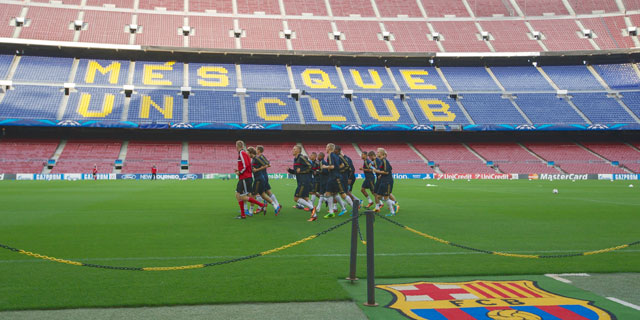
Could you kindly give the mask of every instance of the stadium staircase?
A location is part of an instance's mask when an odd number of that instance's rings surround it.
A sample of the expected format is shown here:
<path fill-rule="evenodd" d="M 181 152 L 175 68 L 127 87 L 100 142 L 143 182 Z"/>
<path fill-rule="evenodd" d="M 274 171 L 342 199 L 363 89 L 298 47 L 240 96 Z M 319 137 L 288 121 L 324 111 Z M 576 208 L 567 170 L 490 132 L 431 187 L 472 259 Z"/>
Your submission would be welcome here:
<path fill-rule="evenodd" d="M 52 155 L 49 159 L 53 160 L 57 163 L 67 143 L 67 139 L 62 139 L 59 143 L 56 149 Z M 47 174 L 51 173 L 52 169 L 45 165 L 42 170 L 41 174 Z M 55 168 L 55 164 L 54 167 L 52 168 Z"/>

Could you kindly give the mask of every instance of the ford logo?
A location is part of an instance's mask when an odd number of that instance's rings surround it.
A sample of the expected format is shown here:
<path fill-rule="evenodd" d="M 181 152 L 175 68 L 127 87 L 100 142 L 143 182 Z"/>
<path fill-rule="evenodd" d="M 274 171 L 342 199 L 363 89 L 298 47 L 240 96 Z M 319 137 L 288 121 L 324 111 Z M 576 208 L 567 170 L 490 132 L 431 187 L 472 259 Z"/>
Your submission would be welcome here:
<path fill-rule="evenodd" d="M 123 174 L 121 177 L 121 179 L 131 180 L 135 180 L 136 179 L 136 175 L 134 174 Z"/>

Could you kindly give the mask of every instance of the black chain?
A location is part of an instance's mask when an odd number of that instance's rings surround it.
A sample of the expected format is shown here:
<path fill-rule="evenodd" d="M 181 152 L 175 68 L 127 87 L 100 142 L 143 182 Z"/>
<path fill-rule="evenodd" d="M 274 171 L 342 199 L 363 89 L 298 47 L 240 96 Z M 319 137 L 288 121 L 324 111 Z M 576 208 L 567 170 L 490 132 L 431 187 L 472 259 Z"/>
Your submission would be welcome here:
<path fill-rule="evenodd" d="M 596 251 L 564 254 L 554 255 L 521 255 L 507 254 L 500 252 L 492 251 L 470 247 L 443 240 L 442 242 L 452 246 L 467 250 L 472 251 L 488 254 L 497 255 L 518 256 L 526 258 L 539 258 L 543 259 L 556 258 L 564 258 L 571 257 L 584 256 L 588 253 L 592 254 L 608 252 L 640 244 L 640 241 L 636 241 L 625 245 L 620 246 Z M 407 229 L 408 227 L 381 214 L 377 212 L 375 212 L 376 215 L 384 220 L 404 229 Z"/>
<path fill-rule="evenodd" d="M 193 268 L 185 268 L 188 269 L 192 269 L 216 266 L 221 265 L 234 263 L 259 257 L 264 255 L 261 253 L 256 253 L 258 254 L 249 255 L 228 260 L 204 264 Z M 139 271 L 144 271 L 148 268 L 138 267 L 128 267 L 114 266 L 102 265 L 86 263 L 79 263 L 76 265 L 87 267 L 105 269 L 116 270 Z M 335 230 L 346 224 L 350 223 L 352 219 L 348 219 L 327 229 L 317 233 L 314 237 L 319 237 Z M 0 247 L 11 251 L 21 253 L 25 253 L 25 251 L 5 245 L 0 243 Z M 182 267 L 166 267 L 168 268 L 177 270 Z M 50 260 L 51 256 L 44 259 Z M 155 269 L 161 269 L 164 267 L 159 267 Z M 72 264 L 69 261 L 64 263 Z M 27 255 L 34 256 L 29 254 Z"/>

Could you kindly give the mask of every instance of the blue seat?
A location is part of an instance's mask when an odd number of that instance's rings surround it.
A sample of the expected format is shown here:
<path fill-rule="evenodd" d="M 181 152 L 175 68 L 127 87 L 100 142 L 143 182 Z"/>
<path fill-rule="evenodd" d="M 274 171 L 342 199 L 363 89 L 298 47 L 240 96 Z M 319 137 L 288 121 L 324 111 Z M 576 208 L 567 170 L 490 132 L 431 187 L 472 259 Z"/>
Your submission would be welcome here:
<path fill-rule="evenodd" d="M 17 85 L 11 90 L 7 91 L 0 104 L 0 118 L 35 119 L 55 119 L 62 98 L 64 94 L 61 87 L 39 86 Z"/>
<path fill-rule="evenodd" d="M 382 90 L 395 92 L 395 88 L 392 81 L 384 67 L 366 67 L 342 66 L 341 69 L 348 88 L 357 91 L 373 91 Z"/>
<path fill-rule="evenodd" d="M 241 123 L 242 121 L 240 100 L 233 92 L 225 91 L 197 90 L 193 90 L 189 98 L 189 122 L 204 122 L 227 123 Z"/>
<path fill-rule="evenodd" d="M 455 100 L 450 98 L 448 94 L 410 94 L 406 100 L 411 110 L 419 124 L 469 124 L 468 120 L 458 106 Z"/>
<path fill-rule="evenodd" d="M 290 97 L 289 93 L 279 92 L 248 92 L 248 95 L 245 99 L 245 104 L 247 112 L 247 119 L 248 123 L 288 123 L 297 124 L 301 123 L 294 99 Z"/>
<path fill-rule="evenodd" d="M 626 90 L 633 89 L 637 90 L 640 89 L 640 79 L 631 64 L 607 64 L 605 65 L 593 65 L 594 68 L 611 89 L 616 90 Z"/>
<path fill-rule="evenodd" d="M 128 115 L 128 120 L 143 123 L 163 123 L 182 122 L 183 114 L 183 95 L 177 90 L 159 90 L 137 89 L 137 94 L 132 94 Z"/>
<path fill-rule="evenodd" d="M 549 91 L 554 91 L 553 87 L 548 82 L 536 68 L 532 66 L 510 66 L 504 67 L 490 67 L 493 73 L 503 86 L 506 91 L 513 92 Z"/>
<path fill-rule="evenodd" d="M 460 101 L 476 124 L 508 124 L 513 125 L 526 124 L 526 121 L 513 105 L 510 100 L 501 98 L 501 94 L 464 94 L 462 100 Z"/>
<path fill-rule="evenodd" d="M 411 118 L 407 112 L 401 100 L 392 94 L 370 93 L 360 93 L 354 97 L 353 101 L 357 111 L 363 124 L 393 125 L 400 124 L 413 125 Z M 367 105 L 371 106 L 368 109 Z"/>
<path fill-rule="evenodd" d="M 126 84 L 127 76 L 130 65 L 130 61 L 112 60 L 86 59 L 80 59 L 74 82 L 77 84 L 86 84 L 105 85 L 121 87 Z M 111 81 L 111 77 L 114 72 L 119 72 L 114 84 Z M 98 66 L 103 69 L 106 69 L 107 73 L 103 74 L 101 69 L 100 71 L 97 67 Z M 95 68 L 89 68 L 90 64 L 94 65 L 97 64 Z"/>
<path fill-rule="evenodd" d="M 441 70 L 454 91 L 467 92 L 501 92 L 501 90 L 494 81 L 484 67 L 442 67 Z"/>
<path fill-rule="evenodd" d="M 517 95 L 516 103 L 535 125 L 550 124 L 587 124 L 574 109 L 563 99 L 557 98 L 555 94 L 540 94 L 522 93 Z"/>
<path fill-rule="evenodd" d="M 264 65 L 242 64 L 241 69 L 243 86 L 249 90 L 256 89 L 258 90 L 271 89 L 289 90 L 291 87 L 286 66 L 282 65 Z"/>
<path fill-rule="evenodd" d="M 306 66 L 292 65 L 291 67 L 295 85 L 297 89 L 304 90 L 308 92 L 342 92 L 344 88 L 341 83 L 335 66 Z"/>
<path fill-rule="evenodd" d="M 0 55 L 0 79 L 6 79 L 8 71 L 13 60 L 13 56 L 11 55 Z"/>
<path fill-rule="evenodd" d="M 137 61 L 135 65 L 134 77 L 133 84 L 136 86 L 142 86 L 179 87 L 183 86 L 184 80 L 183 72 L 184 66 L 182 62 L 169 61 L 163 62 Z M 145 68 L 148 73 L 145 78 Z M 145 83 L 145 79 L 147 79 L 147 83 Z"/>
<path fill-rule="evenodd" d="M 348 99 L 337 93 L 314 93 L 299 99 L 304 118 L 306 123 L 311 124 L 354 124 L 357 122 L 350 105 Z M 317 106 L 321 110 L 315 110 L 312 103 L 312 100 L 317 100 Z"/>
<path fill-rule="evenodd" d="M 425 93 L 440 92 L 444 93 L 449 91 L 437 71 L 434 67 L 423 67 L 419 68 L 413 67 L 390 67 L 392 73 L 401 91 L 406 92 L 423 92 Z"/>
<path fill-rule="evenodd" d="M 237 79 L 235 64 L 217 64 L 195 63 L 189 63 L 189 86 L 194 89 L 198 88 L 214 90 L 228 90 L 235 91 L 237 84 Z"/>
<path fill-rule="evenodd" d="M 626 92 L 622 93 L 623 98 L 621 99 L 636 116 L 640 117 L 640 92 L 636 91 L 634 92 Z"/>
<path fill-rule="evenodd" d="M 572 66 L 544 66 L 542 68 L 557 86 L 561 89 L 577 91 L 594 90 L 604 90 L 604 88 L 584 65 L 576 65 Z"/>
<path fill-rule="evenodd" d="M 65 120 L 108 120 L 119 121 L 122 116 L 125 95 L 118 89 L 112 88 L 78 87 L 76 92 L 70 92 L 68 103 L 63 118 Z M 107 94 L 113 95 L 113 104 L 110 112 L 104 103 Z M 88 108 L 81 107 L 82 96 L 87 94 L 90 95 Z"/>
<path fill-rule="evenodd" d="M 61 83 L 68 82 L 69 76 L 72 68 L 73 58 L 46 57 L 33 56 L 22 56 L 13 78 L 14 81 L 37 82 L 42 82 Z"/>
<path fill-rule="evenodd" d="M 593 123 L 602 124 L 627 123 L 635 123 L 634 119 L 625 111 L 615 99 L 609 98 L 607 97 L 606 93 L 574 93 L 571 100 Z"/>

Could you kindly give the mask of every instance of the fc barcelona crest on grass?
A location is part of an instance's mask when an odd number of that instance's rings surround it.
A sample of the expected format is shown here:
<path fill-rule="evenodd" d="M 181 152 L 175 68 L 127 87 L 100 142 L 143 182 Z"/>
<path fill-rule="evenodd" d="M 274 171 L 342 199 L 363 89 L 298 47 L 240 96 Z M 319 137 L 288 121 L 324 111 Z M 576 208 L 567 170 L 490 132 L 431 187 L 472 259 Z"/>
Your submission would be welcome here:
<path fill-rule="evenodd" d="M 446 320 L 548 320 L 614 320 L 615 318 L 606 311 L 593 306 L 590 301 L 580 300 L 562 296 L 540 289 L 534 281 L 522 280 L 520 281 L 477 281 L 446 283 L 426 282 L 418 282 L 402 284 L 378 285 L 377 287 L 387 291 L 394 295 L 394 300 L 386 307 L 395 309 L 411 319 Z"/>

